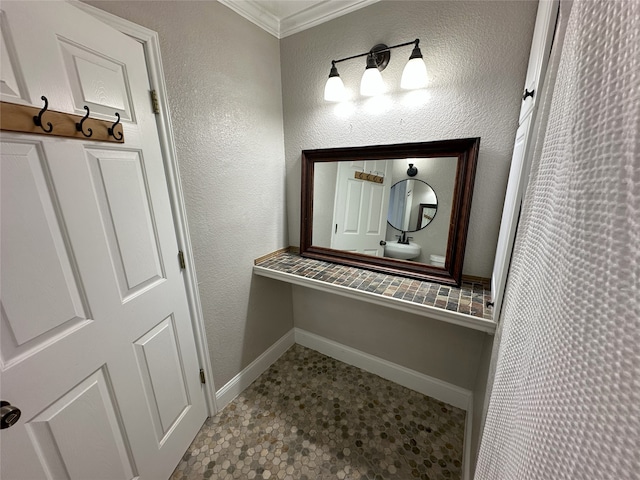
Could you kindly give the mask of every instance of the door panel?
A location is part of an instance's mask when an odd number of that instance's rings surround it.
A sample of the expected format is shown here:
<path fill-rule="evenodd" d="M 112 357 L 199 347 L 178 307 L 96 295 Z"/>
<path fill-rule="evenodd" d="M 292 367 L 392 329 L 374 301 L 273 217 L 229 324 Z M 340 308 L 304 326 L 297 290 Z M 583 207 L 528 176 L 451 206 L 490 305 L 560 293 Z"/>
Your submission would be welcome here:
<path fill-rule="evenodd" d="M 10 339 L 15 340 L 14 348 L 30 342 L 33 349 L 33 340 L 55 328 L 66 324 L 67 329 L 89 318 L 84 305 L 82 289 L 76 278 L 64 238 L 66 234 L 59 218 L 55 193 L 51 190 L 47 172 L 46 161 L 38 144 L 8 143 L 2 142 L 0 173 L 1 181 L 2 228 L 1 247 L 2 276 L 0 280 L 0 288 L 2 292 L 3 332 Z M 24 301 L 27 291 L 31 301 Z"/>
<path fill-rule="evenodd" d="M 78 113 L 83 111 L 83 106 L 87 105 L 93 114 L 99 113 L 108 118 L 113 118 L 115 111 L 119 113 L 122 120 L 133 121 L 133 111 L 129 95 L 131 88 L 127 73 L 123 64 L 96 52 L 75 44 L 64 38 L 58 38 L 59 46 L 64 62 L 66 77 L 71 88 L 75 109 Z"/>
<path fill-rule="evenodd" d="M 165 277 L 159 253 L 159 243 L 155 220 L 152 215 L 149 198 L 148 181 L 141 152 L 133 151 L 87 149 L 86 153 L 91 170 L 104 228 L 109 242 L 110 252 L 118 280 L 123 301 Z"/>
<path fill-rule="evenodd" d="M 0 9 L 0 63 L 2 67 L 0 70 L 0 99 L 3 101 L 19 103 L 25 103 L 25 90 L 22 72 L 20 68 L 13 42 L 9 26 L 4 12 Z"/>
<path fill-rule="evenodd" d="M 23 411 L 18 424 L 1 431 L 0 477 L 10 479 L 70 478 L 139 478 L 152 480 L 168 478 L 206 418 L 205 391 L 199 381 L 199 367 L 183 277 L 177 259 L 177 241 L 155 118 L 152 111 L 144 53 L 140 44 L 65 2 L 3 2 L 3 33 L 12 32 L 17 60 L 24 72 L 25 90 L 39 107 L 41 94 L 48 96 L 51 109 L 74 113 L 89 103 L 92 118 L 122 112 L 125 144 L 119 145 L 37 135 L 2 132 L 1 181 L 2 234 L 1 297 L 3 308 L 0 377 L 3 398 Z"/>
<path fill-rule="evenodd" d="M 175 331 L 175 321 L 171 315 L 134 343 L 141 376 L 144 382 L 146 398 L 152 413 L 158 444 L 163 443 L 165 437 L 180 416 L 190 404 L 183 366 L 179 354 Z"/>
<path fill-rule="evenodd" d="M 384 201 L 388 202 L 388 197 L 385 197 L 385 189 L 383 185 L 375 184 L 371 184 L 368 201 L 369 209 L 367 218 L 366 231 L 366 235 L 385 236 L 386 228 L 382 231 L 382 227 L 386 227 L 386 216 L 382 214 L 388 212 L 388 204 L 385 209 Z"/>
<path fill-rule="evenodd" d="M 356 235 L 360 233 L 360 224 L 362 204 L 363 188 L 363 182 L 349 178 L 347 181 L 344 220 L 338 224 L 344 226 L 340 229 L 344 235 L 354 234 Z"/>
<path fill-rule="evenodd" d="M 130 479 L 138 475 L 130 459 L 131 453 L 127 440 L 121 427 L 122 420 L 117 407 L 113 402 L 114 393 L 109 384 L 106 368 L 102 368 L 83 381 L 26 425 L 35 448 L 40 454 L 40 460 L 45 471 L 51 472 L 53 478 L 86 479 Z"/>

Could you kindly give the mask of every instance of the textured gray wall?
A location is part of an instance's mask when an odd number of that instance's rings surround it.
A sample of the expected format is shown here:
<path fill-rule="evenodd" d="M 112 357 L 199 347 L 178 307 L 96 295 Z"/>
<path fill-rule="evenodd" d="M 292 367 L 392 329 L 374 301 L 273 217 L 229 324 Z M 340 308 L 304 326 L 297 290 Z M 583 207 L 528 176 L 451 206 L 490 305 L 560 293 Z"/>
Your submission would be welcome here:
<path fill-rule="evenodd" d="M 279 41 L 218 2 L 174 1 L 87 1 L 92 5 L 158 32 L 159 36 L 178 159 L 182 180 L 215 383 L 218 390 L 292 327 L 291 286 L 252 275 L 253 259 L 287 245 L 285 202 L 283 134 Z"/>
<path fill-rule="evenodd" d="M 486 277 L 491 276 L 500 220 L 537 6 L 535 1 L 383 1 L 284 39 L 281 43 L 285 144 L 287 171 L 287 204 L 289 236 L 292 245 L 299 245 L 300 201 L 300 154 L 303 149 L 323 148 L 422 141 L 480 136 L 481 144 L 464 269 L 464 274 Z M 368 99 L 359 96 L 359 83 L 365 64 L 364 58 L 338 64 L 340 74 L 353 99 L 348 104 L 334 104 L 323 101 L 323 90 L 332 60 L 367 51 L 377 43 L 395 44 L 416 39 L 421 38 L 421 48 L 431 79 L 427 91 L 404 92 L 399 87 L 402 71 L 411 51 L 410 46 L 392 51 L 390 64 L 382 74 L 389 91 L 383 98 Z"/>
<path fill-rule="evenodd" d="M 282 40 L 281 45 L 289 237 L 292 245 L 299 244 L 300 152 L 307 149 L 423 141 L 480 136 L 481 141 L 464 270 L 465 275 L 491 277 L 503 202 L 537 8 L 536 1 L 383 1 Z M 298 327 L 387 360 L 474 391 L 485 338 L 482 333 L 432 320 L 298 287 L 293 287 L 294 323 Z M 395 44 L 419 38 L 431 80 L 427 91 L 404 92 L 398 85 L 411 49 L 399 49 L 392 52 L 390 64 L 382 74 L 389 90 L 383 98 L 367 99 L 359 96 L 359 84 L 365 61 L 353 60 L 339 64 L 339 71 L 347 89 L 351 90 L 352 100 L 344 104 L 327 103 L 321 98 L 332 60 L 366 51 L 378 43 Z"/>
<path fill-rule="evenodd" d="M 312 290 L 298 286 L 293 286 L 294 312 L 296 327 L 425 374 L 470 390 L 474 389 L 478 367 L 477 362 L 481 354 L 485 333 L 459 326 L 329 293 Z"/>
<path fill-rule="evenodd" d="M 216 2 L 92 1 L 88 3 L 159 32 L 177 149 L 216 384 L 222 386 L 293 326 L 292 301 L 299 327 L 467 388 L 474 388 L 476 368 L 472 360 L 481 354 L 483 334 L 418 317 L 298 288 L 292 300 L 290 285 L 251 275 L 252 259 L 299 240 L 300 156 L 301 149 L 416 141 L 473 136 L 482 137 L 465 268 L 465 274 L 490 276 L 524 75 L 536 9 L 534 2 L 381 2 L 279 41 Z M 377 42 L 396 43 L 420 37 L 432 84 L 426 92 L 403 92 L 396 88 L 409 50 L 394 51 L 390 65 L 382 74 L 392 91 L 379 101 L 355 98 L 353 102 L 338 106 L 322 101 L 322 92 L 331 60 L 366 50 Z M 340 72 L 348 87 L 356 91 L 364 62 L 343 63 Z M 456 345 L 463 345 L 464 355 L 450 355 Z M 309 316 L 307 306 L 316 310 Z"/>

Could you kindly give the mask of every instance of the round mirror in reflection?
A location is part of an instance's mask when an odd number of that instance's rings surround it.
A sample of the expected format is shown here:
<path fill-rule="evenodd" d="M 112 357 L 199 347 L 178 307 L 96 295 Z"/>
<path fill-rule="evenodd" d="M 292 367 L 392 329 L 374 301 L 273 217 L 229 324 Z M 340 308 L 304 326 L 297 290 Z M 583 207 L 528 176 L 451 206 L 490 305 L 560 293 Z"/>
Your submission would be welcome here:
<path fill-rule="evenodd" d="M 422 229 L 429 225 L 436 215 L 438 203 L 436 194 L 432 187 L 424 181 L 416 179 L 405 179 L 396 183 L 391 187 L 388 214 L 388 223 L 394 228 L 401 231 L 410 232 L 414 232 Z"/>

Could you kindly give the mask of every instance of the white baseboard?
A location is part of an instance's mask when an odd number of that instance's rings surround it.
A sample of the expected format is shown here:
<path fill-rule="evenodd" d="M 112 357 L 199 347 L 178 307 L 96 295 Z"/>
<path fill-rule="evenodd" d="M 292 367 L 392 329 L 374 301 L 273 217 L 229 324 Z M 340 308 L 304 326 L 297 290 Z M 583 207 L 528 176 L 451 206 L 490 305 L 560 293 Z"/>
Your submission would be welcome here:
<path fill-rule="evenodd" d="M 380 358 L 297 328 L 295 328 L 295 343 L 317 351 L 321 353 L 374 374 L 398 384 L 466 411 L 469 407 L 472 396 L 472 392 L 468 390 L 418 372 Z"/>
<path fill-rule="evenodd" d="M 216 392 L 216 403 L 219 412 L 243 391 L 263 373 L 295 343 L 294 329 L 292 329 L 277 341 L 274 344 Z"/>

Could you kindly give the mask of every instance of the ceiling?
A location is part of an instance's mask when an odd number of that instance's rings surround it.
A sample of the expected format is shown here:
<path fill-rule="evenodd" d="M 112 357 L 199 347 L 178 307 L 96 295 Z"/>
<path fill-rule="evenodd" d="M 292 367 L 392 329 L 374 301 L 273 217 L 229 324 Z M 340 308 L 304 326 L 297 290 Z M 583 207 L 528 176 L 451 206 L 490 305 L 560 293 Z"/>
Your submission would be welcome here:
<path fill-rule="evenodd" d="M 217 0 L 279 39 L 323 23 L 374 3 L 380 0 Z"/>

